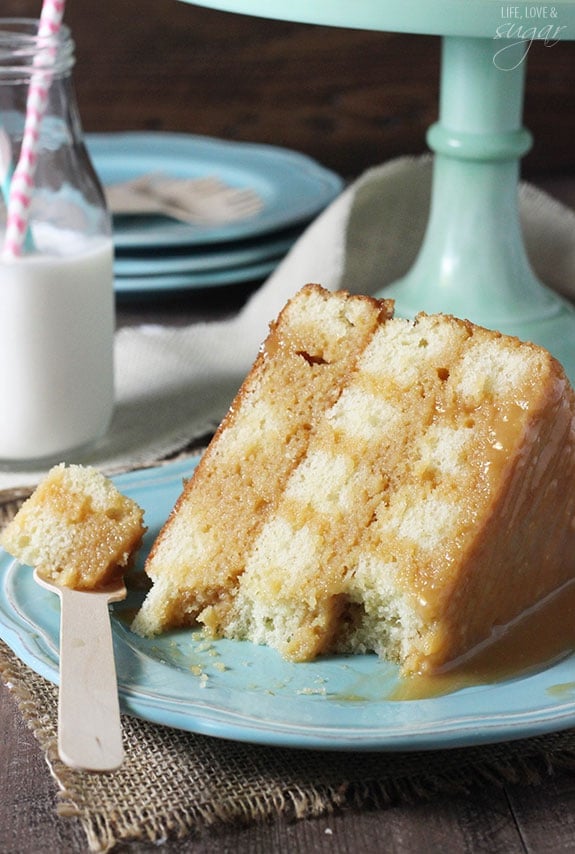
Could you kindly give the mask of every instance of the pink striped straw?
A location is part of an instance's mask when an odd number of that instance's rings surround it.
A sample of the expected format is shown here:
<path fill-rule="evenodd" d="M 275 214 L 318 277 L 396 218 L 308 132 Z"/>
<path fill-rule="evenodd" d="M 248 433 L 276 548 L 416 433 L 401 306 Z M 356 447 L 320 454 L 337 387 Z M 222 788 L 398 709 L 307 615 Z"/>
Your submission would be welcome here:
<path fill-rule="evenodd" d="M 3 254 L 5 258 L 13 258 L 21 255 L 28 224 L 29 211 L 34 183 L 40 127 L 47 104 L 52 75 L 46 69 L 33 73 L 28 92 L 25 123 L 20 155 L 11 180 Z M 65 0 L 44 0 L 38 30 L 38 40 L 58 36 L 65 7 Z M 57 46 L 55 39 L 48 55 L 55 57 Z"/>

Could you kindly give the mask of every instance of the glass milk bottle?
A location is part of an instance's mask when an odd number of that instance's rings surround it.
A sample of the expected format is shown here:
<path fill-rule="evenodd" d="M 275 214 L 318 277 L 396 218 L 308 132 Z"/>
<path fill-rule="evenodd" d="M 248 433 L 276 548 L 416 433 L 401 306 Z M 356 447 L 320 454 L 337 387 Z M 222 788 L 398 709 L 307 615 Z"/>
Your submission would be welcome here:
<path fill-rule="evenodd" d="M 86 151 L 71 78 L 75 49 L 68 29 L 63 25 L 57 35 L 40 36 L 38 22 L 27 19 L 0 19 L 0 177 L 3 185 L 0 212 L 0 463 L 4 470 L 78 458 L 107 432 L 113 409 L 113 345 L 114 325 L 113 250 L 110 219 L 99 183 Z M 29 184 L 29 206 L 19 254 L 7 251 L 9 225 L 17 220 L 9 195 L 23 144 L 27 114 L 30 121 L 30 91 L 44 73 L 48 93 L 34 138 L 33 176 Z"/>

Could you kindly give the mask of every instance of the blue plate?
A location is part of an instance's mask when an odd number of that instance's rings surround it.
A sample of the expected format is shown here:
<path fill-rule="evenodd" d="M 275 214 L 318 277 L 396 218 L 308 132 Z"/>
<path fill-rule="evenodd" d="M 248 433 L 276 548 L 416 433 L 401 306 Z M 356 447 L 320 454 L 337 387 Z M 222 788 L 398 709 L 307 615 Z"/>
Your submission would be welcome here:
<path fill-rule="evenodd" d="M 223 270 L 209 270 L 204 272 L 176 273 L 164 275 L 148 276 L 116 277 L 114 284 L 115 293 L 119 296 L 125 296 L 131 294 L 138 294 L 168 292 L 178 290 L 209 288 L 234 284 L 239 284 L 264 279 L 271 274 L 281 259 L 277 259 Z"/>
<path fill-rule="evenodd" d="M 280 236 L 251 241 L 239 241 L 234 244 L 225 244 L 226 247 L 203 250 L 187 249 L 183 252 L 139 254 L 127 256 L 116 255 L 114 262 L 114 273 L 118 278 L 137 277 L 151 277 L 183 273 L 222 272 L 229 269 L 233 274 L 237 268 L 283 257 L 301 233 L 300 229 L 282 232 Z"/>
<path fill-rule="evenodd" d="M 275 146 L 217 140 L 211 138 L 184 134 L 131 132 L 120 134 L 88 134 L 86 138 L 88 149 L 97 172 L 104 185 L 131 180 L 147 173 L 163 173 L 171 177 L 188 178 L 217 177 L 230 187 L 254 189 L 263 202 L 262 210 L 251 217 L 216 226 L 193 225 L 157 216 L 119 216 L 114 218 L 114 243 L 120 249 L 143 247 L 208 244 L 260 235 L 310 220 L 335 198 L 343 188 L 342 179 L 305 155 Z"/>
<path fill-rule="evenodd" d="M 160 724 L 219 737 L 278 746 L 347 750 L 407 750 L 454 747 L 521 738 L 575 726 L 574 656 L 528 677 L 464 690 L 431 699 L 394 702 L 386 699 L 398 681 L 397 669 L 372 655 L 325 658 L 306 664 L 284 662 L 274 650 L 246 643 L 224 640 L 206 643 L 199 631 L 174 631 L 155 639 L 141 639 L 129 630 L 129 618 L 140 599 L 132 592 L 127 601 L 111 608 L 121 703 L 124 711 Z M 26 664 L 53 682 L 58 683 L 59 599 L 33 582 L 32 571 L 0 551 L 0 636 Z M 195 463 L 180 462 L 115 477 L 118 487 L 144 507 L 149 528 L 141 560 L 164 521 Z"/>

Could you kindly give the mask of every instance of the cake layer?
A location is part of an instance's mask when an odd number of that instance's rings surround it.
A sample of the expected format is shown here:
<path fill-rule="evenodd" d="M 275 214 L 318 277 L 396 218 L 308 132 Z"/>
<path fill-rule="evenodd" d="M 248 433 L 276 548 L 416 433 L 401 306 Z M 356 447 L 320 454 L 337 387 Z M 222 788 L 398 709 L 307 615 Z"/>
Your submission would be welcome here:
<path fill-rule="evenodd" d="M 411 396 L 413 407 L 425 407 L 418 427 L 413 427 L 402 461 L 394 463 L 395 486 L 382 497 L 356 556 L 358 568 L 348 592 L 351 601 L 361 603 L 361 619 L 349 638 L 350 649 L 390 647 L 407 670 L 433 669 L 459 657 L 487 638 L 495 627 L 505 625 L 575 574 L 574 498 L 575 476 L 574 437 L 575 399 L 561 367 L 543 350 L 449 318 L 421 318 L 407 333 L 413 342 L 423 333 L 425 345 L 420 352 L 421 373 L 436 374 L 439 382 L 426 384 L 424 393 L 419 382 L 401 391 L 401 400 Z M 436 357 L 425 352 L 438 333 L 438 323 L 442 334 L 451 327 L 452 351 Z M 382 625 L 381 608 L 389 610 L 388 601 L 396 608 Z M 385 629 L 396 636 L 388 642 Z M 385 383 L 382 361 L 380 378 Z"/>
<path fill-rule="evenodd" d="M 151 635 L 171 626 L 192 623 L 200 611 L 208 605 L 224 616 L 235 591 L 235 579 L 244 570 L 244 557 L 295 465 L 304 457 L 310 435 L 319 416 L 336 401 L 357 359 L 377 327 L 392 315 L 392 303 L 340 293 L 334 297 L 320 287 L 311 285 L 301 290 L 284 308 L 271 330 L 253 367 L 192 478 L 160 534 L 146 563 L 146 571 L 155 583 L 133 625 L 134 631 Z"/>

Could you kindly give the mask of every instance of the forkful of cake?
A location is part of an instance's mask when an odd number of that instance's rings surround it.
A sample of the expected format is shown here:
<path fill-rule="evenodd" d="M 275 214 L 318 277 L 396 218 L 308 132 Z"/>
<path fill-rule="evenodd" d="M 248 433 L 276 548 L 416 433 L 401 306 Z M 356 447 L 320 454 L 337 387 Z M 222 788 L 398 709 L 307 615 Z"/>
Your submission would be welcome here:
<path fill-rule="evenodd" d="M 123 575 L 131 562 L 144 534 L 143 511 L 132 499 L 122 495 L 110 481 L 94 468 L 61 464 L 52 468 L 0 536 L 0 544 L 19 561 L 33 567 L 35 580 L 44 587 L 58 594 L 60 601 L 60 673 L 58 723 L 58 752 L 63 762 L 75 769 L 100 772 L 112 771 L 122 764 L 124 754 L 113 644 L 108 605 L 127 596 Z"/>

